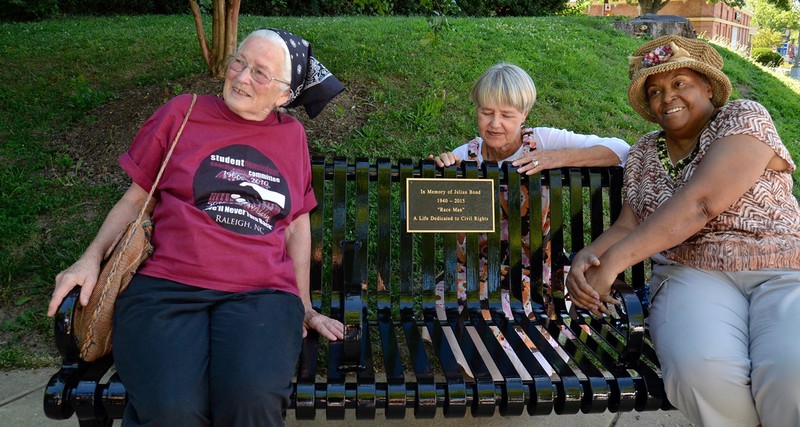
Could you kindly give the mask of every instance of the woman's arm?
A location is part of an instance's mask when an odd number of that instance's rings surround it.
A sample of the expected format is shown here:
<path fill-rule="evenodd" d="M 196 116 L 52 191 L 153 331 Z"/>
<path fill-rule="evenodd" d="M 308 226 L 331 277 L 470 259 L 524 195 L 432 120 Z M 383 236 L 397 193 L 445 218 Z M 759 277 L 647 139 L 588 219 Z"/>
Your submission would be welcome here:
<path fill-rule="evenodd" d="M 755 184 L 767 168 L 779 168 L 786 163 L 769 146 L 749 135 L 733 135 L 719 139 L 712 144 L 689 181 L 667 201 L 622 239 L 612 245 L 598 258 L 599 264 L 586 272 L 586 279 L 593 289 L 590 293 L 595 301 L 607 296 L 614 278 L 628 267 L 657 253 L 678 245 L 701 230 L 708 222 L 727 209 Z"/>
<path fill-rule="evenodd" d="M 603 146 L 595 146 L 587 148 L 567 148 L 547 150 L 537 150 L 523 155 L 512 162 L 513 166 L 518 167 L 517 172 L 531 175 L 547 169 L 554 169 L 569 166 L 579 167 L 590 166 L 614 166 L 618 165 L 622 162 L 615 152 L 608 148 Z"/>
<path fill-rule="evenodd" d="M 303 303 L 305 311 L 304 322 L 304 337 L 308 328 L 312 328 L 330 340 L 344 339 L 344 327 L 342 323 L 316 312 L 312 305 L 310 294 L 310 266 L 311 236 L 309 215 L 306 213 L 294 219 L 286 230 L 286 241 L 287 253 L 291 257 L 300 297 Z"/>
<path fill-rule="evenodd" d="M 95 238 L 80 258 L 68 268 L 57 275 L 55 281 L 55 288 L 48 309 L 48 316 L 54 316 L 63 299 L 75 285 L 81 286 L 79 301 L 84 307 L 87 303 L 98 278 L 101 262 L 105 254 L 129 222 L 136 219 L 148 194 L 145 190 L 136 183 L 132 183 L 125 193 L 109 212 Z M 152 199 L 147 211 L 151 213 L 156 201 Z"/>
<path fill-rule="evenodd" d="M 582 167 L 587 166 L 609 166 L 624 165 L 630 146 L 624 141 L 617 138 L 578 134 L 567 130 L 550 128 L 534 128 L 533 137 L 539 149 L 525 154 L 514 161 L 511 165 L 518 167 L 518 172 L 530 175 L 546 169 L 553 169 L 568 166 Z"/>

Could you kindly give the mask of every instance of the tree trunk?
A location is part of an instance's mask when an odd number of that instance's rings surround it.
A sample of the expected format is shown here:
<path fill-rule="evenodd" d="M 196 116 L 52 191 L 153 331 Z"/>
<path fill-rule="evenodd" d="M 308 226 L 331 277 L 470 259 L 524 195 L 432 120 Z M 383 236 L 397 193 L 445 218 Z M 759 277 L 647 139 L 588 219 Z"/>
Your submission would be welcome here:
<path fill-rule="evenodd" d="M 640 8 L 640 12 L 642 15 L 650 13 L 655 14 L 668 4 L 670 0 L 638 0 Z"/>
<path fill-rule="evenodd" d="M 203 25 L 201 11 L 197 0 L 188 0 L 193 15 L 201 52 L 211 75 L 215 77 L 224 77 L 227 65 L 228 58 L 234 54 L 237 44 L 238 18 L 241 0 L 213 0 L 212 17 L 211 46 L 209 50 L 208 42 Z"/>

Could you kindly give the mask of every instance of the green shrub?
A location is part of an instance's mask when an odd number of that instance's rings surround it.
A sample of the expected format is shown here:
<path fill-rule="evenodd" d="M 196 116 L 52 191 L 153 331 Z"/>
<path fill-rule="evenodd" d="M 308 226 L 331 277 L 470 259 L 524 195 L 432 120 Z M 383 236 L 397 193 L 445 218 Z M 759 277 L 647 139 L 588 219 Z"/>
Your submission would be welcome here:
<path fill-rule="evenodd" d="M 576 0 L 575 4 L 568 3 L 562 11 L 557 14 L 564 16 L 580 16 L 584 14 L 584 13 L 591 4 L 591 0 Z"/>
<path fill-rule="evenodd" d="M 66 14 L 83 15 L 103 15 L 126 14 L 169 14 L 188 13 L 189 10 L 188 1 L 184 0 L 117 0 L 113 1 L 101 0 L 57 0 L 58 7 L 59 11 Z"/>
<path fill-rule="evenodd" d="M 782 64 L 784 58 L 779 53 L 775 52 L 768 48 L 754 48 L 751 53 L 751 57 L 757 62 L 765 66 L 770 67 L 776 67 Z"/>
<path fill-rule="evenodd" d="M 577 7 L 571 8 L 567 6 L 568 0 L 250 0 L 241 2 L 240 15 L 269 16 L 300 16 L 395 15 L 424 15 L 440 19 L 464 14 L 477 17 L 492 16 L 543 16 L 561 14 L 576 15 L 587 6 L 590 0 L 580 0 Z M 4 4 L 18 5 L 30 3 L 34 4 L 45 3 L 49 5 L 52 13 L 58 12 L 69 15 L 135 15 L 158 14 L 183 14 L 189 12 L 188 1 L 182 0 L 0 0 L 0 8 L 7 9 Z M 205 11 L 210 9 L 210 0 L 199 0 L 200 7 Z M 40 19 L 42 14 L 33 14 L 29 19 Z M 0 16 L 8 12 L 0 10 Z"/>
<path fill-rule="evenodd" d="M 784 33 L 768 28 L 760 28 L 757 33 L 752 36 L 752 46 L 755 48 L 769 48 L 780 45 L 784 40 L 785 36 Z"/>
<path fill-rule="evenodd" d="M 54 15 L 58 12 L 58 7 L 57 0 L 0 0 L 0 22 L 5 21 L 29 21 L 42 19 L 50 17 Z"/>
<path fill-rule="evenodd" d="M 556 14 L 560 12 L 566 8 L 567 0 L 456 0 L 459 6 L 468 16 L 544 16 Z"/>
<path fill-rule="evenodd" d="M 757 47 L 759 48 L 754 47 L 753 49 L 752 47 L 750 54 L 752 58 L 754 58 L 759 55 L 761 55 L 765 53 L 770 53 L 774 51 L 771 48 L 767 47 Z"/>

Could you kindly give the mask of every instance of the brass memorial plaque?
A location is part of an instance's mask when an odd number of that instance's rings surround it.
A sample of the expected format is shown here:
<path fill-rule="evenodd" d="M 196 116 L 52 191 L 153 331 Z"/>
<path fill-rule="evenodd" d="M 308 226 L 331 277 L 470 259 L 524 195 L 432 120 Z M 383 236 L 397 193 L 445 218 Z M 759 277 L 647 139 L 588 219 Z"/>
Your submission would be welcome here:
<path fill-rule="evenodd" d="M 406 187 L 408 206 L 406 231 L 411 232 L 427 233 L 442 232 L 494 232 L 495 217 L 494 192 L 494 180 L 485 179 L 408 178 Z"/>

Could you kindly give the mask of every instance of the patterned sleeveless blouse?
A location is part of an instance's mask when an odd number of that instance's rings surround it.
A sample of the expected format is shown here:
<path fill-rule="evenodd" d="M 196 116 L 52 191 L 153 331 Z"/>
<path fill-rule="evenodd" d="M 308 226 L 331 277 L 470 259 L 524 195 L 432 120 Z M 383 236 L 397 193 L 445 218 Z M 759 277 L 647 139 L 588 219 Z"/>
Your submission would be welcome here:
<path fill-rule="evenodd" d="M 763 106 L 754 101 L 738 100 L 724 105 L 700 137 L 696 154 L 678 170 L 671 173 L 659 158 L 659 144 L 664 144 L 659 131 L 644 135 L 630 150 L 625 171 L 625 199 L 641 222 L 685 184 L 691 177 L 710 146 L 725 136 L 741 134 L 750 135 L 765 143 L 790 164 L 789 170 L 782 172 L 767 169 L 754 186 L 724 212 L 707 223 L 704 228 L 681 244 L 661 253 L 668 259 L 697 268 L 726 271 L 770 269 L 800 269 L 800 208 L 792 192 L 792 173 L 796 167 L 780 138 L 769 114 Z"/>
<path fill-rule="evenodd" d="M 503 309 L 507 316 L 511 316 L 508 273 L 509 269 L 507 241 L 508 241 L 508 199 L 506 186 L 500 185 L 501 222 L 501 269 L 500 292 Z M 522 222 L 522 246 L 521 262 L 523 306 L 527 314 L 532 311 L 531 302 L 529 298 L 531 290 L 530 268 L 529 226 L 528 222 Z M 542 268 L 542 281 L 545 285 L 550 281 L 551 270 L 549 236 L 550 222 L 549 192 L 546 188 L 541 192 L 542 208 L 542 227 L 544 235 L 544 256 Z M 464 266 L 466 261 L 466 239 L 461 234 L 458 239 L 457 256 L 458 260 L 457 267 L 456 281 L 459 310 L 466 304 L 467 294 L 466 271 Z M 490 292 L 497 290 L 488 288 L 488 235 L 482 232 L 479 236 L 479 293 L 481 302 L 485 302 Z M 533 135 L 533 128 L 522 128 L 522 145 L 514 154 L 503 161 L 509 161 L 537 149 L 537 144 Z M 467 143 L 467 154 L 464 160 L 481 161 L 482 139 L 478 137 L 471 140 Z M 529 193 L 524 185 L 522 189 L 521 215 L 527 215 Z M 438 277 L 436 287 L 437 294 L 441 294 L 439 301 L 442 309 L 444 288 L 443 277 Z"/>

